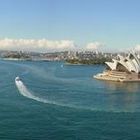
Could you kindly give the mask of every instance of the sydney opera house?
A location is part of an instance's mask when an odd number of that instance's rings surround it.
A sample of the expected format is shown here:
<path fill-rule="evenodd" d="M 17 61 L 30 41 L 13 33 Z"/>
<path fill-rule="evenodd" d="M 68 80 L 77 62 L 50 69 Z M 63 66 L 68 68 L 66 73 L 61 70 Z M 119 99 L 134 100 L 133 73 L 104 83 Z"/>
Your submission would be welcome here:
<path fill-rule="evenodd" d="M 105 71 L 102 73 L 100 73 L 94 76 L 94 78 L 101 80 L 106 80 L 122 82 L 129 82 L 140 81 L 140 61 L 137 56 L 134 52 L 130 52 L 126 57 L 119 55 L 118 55 L 117 59 L 112 59 L 112 62 L 105 62 L 107 66 Z"/>

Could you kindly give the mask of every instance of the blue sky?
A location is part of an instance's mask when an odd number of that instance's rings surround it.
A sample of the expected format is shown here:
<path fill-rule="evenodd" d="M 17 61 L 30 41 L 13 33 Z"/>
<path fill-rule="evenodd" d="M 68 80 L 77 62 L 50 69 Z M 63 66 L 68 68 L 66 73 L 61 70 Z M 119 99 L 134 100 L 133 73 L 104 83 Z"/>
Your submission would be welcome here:
<path fill-rule="evenodd" d="M 55 41 L 68 40 L 73 41 L 77 46 L 82 47 L 86 46 L 89 43 L 96 42 L 104 44 L 104 50 L 119 50 L 134 47 L 140 43 L 140 0 L 0 0 L 0 39 L 8 38 L 17 39 L 37 39 L 37 40 L 45 38 L 47 40 Z"/>

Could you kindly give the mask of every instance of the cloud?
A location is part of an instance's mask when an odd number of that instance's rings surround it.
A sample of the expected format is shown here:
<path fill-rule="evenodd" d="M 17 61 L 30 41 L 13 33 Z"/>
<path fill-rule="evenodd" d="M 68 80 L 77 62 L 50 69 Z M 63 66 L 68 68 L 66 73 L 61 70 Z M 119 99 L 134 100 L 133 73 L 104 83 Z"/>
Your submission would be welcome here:
<path fill-rule="evenodd" d="M 137 44 L 134 49 L 137 51 L 140 51 L 140 45 L 138 44 Z"/>
<path fill-rule="evenodd" d="M 37 51 L 41 52 L 50 51 L 57 51 L 70 50 L 74 50 L 75 48 L 75 46 L 74 41 L 68 40 L 64 40 L 56 41 L 44 39 L 14 39 L 7 38 L 3 39 L 0 39 L 0 49 L 3 50 L 8 50 L 25 51 Z"/>
<path fill-rule="evenodd" d="M 22 51 L 31 51 L 46 52 L 63 51 L 67 51 L 72 50 L 70 51 L 76 50 L 74 51 L 82 50 L 87 51 L 85 50 L 93 51 L 102 48 L 104 45 L 102 43 L 98 42 L 94 42 L 88 43 L 86 47 L 77 47 L 77 46 L 74 41 L 70 40 L 55 40 L 39 39 L 19 39 L 3 38 L 5 39 L 0 39 L 0 50 L 5 50 Z"/>
<path fill-rule="evenodd" d="M 92 51 L 97 50 L 103 47 L 105 45 L 99 42 L 91 42 L 90 44 L 89 42 L 85 48 L 87 50 Z"/>

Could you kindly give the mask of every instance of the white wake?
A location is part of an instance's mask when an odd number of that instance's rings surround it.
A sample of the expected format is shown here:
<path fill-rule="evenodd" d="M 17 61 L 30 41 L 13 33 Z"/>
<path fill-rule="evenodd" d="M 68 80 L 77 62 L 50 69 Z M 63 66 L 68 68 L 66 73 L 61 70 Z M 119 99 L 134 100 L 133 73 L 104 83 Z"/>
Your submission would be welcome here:
<path fill-rule="evenodd" d="M 55 101 L 51 101 L 37 96 L 35 95 L 34 94 L 32 91 L 29 91 L 22 81 L 18 79 L 18 80 L 16 79 L 20 77 L 17 77 L 15 78 L 15 82 L 17 89 L 18 89 L 20 94 L 23 95 L 23 96 L 36 101 L 48 104 L 51 104 L 59 106 L 68 107 L 70 108 L 81 109 L 93 111 L 98 111 L 113 112 L 119 112 L 117 113 L 122 112 L 132 112 L 133 114 L 133 111 L 129 111 L 125 110 L 127 111 L 123 110 L 124 111 L 120 110 L 101 110 L 103 109 L 99 110 L 101 109 L 87 107 L 79 106 L 79 107 L 75 105 L 67 104 L 59 103 Z"/>
<path fill-rule="evenodd" d="M 36 96 L 30 91 L 29 91 L 21 80 L 16 80 L 15 78 L 15 82 L 16 86 L 18 89 L 20 93 L 20 94 L 30 99 L 32 99 L 43 103 L 56 104 L 55 102 L 46 100 L 46 99 L 41 98 Z"/>
<path fill-rule="evenodd" d="M 60 103 L 53 101 L 52 101 L 39 97 L 35 95 L 34 94 L 33 92 L 29 91 L 22 81 L 18 79 L 20 78 L 18 77 L 15 78 L 15 82 L 17 89 L 18 89 L 20 94 L 23 95 L 23 96 L 36 101 L 48 104 L 51 104 L 60 106 L 73 108 L 77 108 L 77 107 L 69 105 L 63 104 L 64 103 Z"/>

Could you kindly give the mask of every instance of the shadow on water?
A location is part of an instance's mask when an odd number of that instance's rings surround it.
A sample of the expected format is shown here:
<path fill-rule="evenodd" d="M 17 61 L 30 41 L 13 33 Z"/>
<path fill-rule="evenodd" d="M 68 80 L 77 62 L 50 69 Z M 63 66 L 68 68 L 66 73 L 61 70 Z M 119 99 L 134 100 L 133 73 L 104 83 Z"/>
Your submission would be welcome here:
<path fill-rule="evenodd" d="M 128 112 L 140 112 L 140 84 L 139 82 L 127 83 L 116 82 L 108 81 L 101 81 L 101 84 L 103 84 L 105 89 L 103 95 L 102 95 L 104 98 L 104 103 L 106 110 L 108 107 L 108 110 L 113 110 L 121 112 L 121 111 Z"/>
<path fill-rule="evenodd" d="M 140 91 L 140 83 L 138 82 L 133 82 L 129 83 L 131 82 L 126 83 L 120 82 L 105 81 L 104 82 L 106 87 L 113 91 L 121 90 L 125 92 L 123 93 L 139 93 Z"/>

